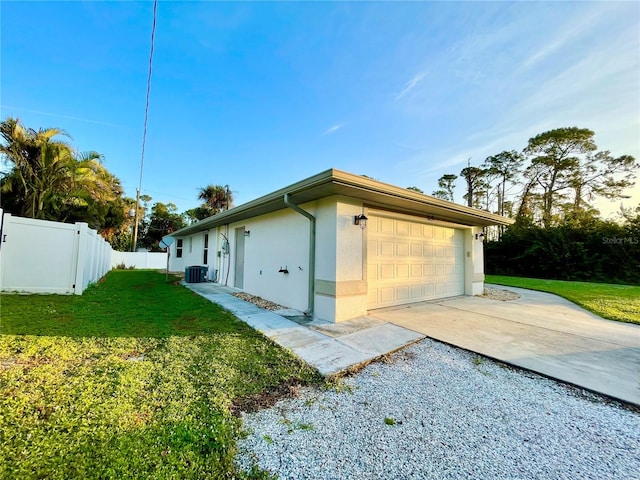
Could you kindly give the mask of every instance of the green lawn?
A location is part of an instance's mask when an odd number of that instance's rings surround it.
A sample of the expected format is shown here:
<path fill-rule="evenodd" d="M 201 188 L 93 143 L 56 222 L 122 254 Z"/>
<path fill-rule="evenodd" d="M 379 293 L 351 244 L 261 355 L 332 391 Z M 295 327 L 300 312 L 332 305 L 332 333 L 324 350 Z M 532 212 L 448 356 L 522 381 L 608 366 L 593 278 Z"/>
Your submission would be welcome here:
<path fill-rule="evenodd" d="M 99 479 L 242 478 L 234 467 L 235 441 L 241 433 L 241 422 L 230 413 L 230 406 L 246 397 L 274 389 L 286 382 L 321 383 L 318 373 L 216 305 L 173 282 L 166 283 L 164 275 L 154 271 L 113 271 L 100 283 L 89 288 L 83 296 L 35 295 L 1 295 L 0 303 L 0 478 Z"/>
<path fill-rule="evenodd" d="M 552 293 L 565 298 L 604 318 L 625 322 L 640 324 L 640 286 L 635 286 L 571 281 L 550 280 L 491 275 L 486 275 L 486 282 L 494 284 L 524 288 Z"/>

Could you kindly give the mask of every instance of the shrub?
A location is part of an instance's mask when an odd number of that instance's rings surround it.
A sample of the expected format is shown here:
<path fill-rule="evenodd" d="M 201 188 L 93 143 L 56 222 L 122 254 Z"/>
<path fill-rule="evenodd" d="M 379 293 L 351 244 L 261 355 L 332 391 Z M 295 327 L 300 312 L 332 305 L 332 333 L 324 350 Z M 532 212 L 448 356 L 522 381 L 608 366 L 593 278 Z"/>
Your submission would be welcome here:
<path fill-rule="evenodd" d="M 640 226 L 630 222 L 625 225 L 619 225 L 613 222 L 594 220 L 588 223 L 580 225 L 564 225 L 546 229 L 535 226 L 521 226 L 515 225 L 507 229 L 501 240 L 486 243 L 485 257 L 487 274 L 519 276 L 538 278 L 613 283 L 640 284 Z"/>

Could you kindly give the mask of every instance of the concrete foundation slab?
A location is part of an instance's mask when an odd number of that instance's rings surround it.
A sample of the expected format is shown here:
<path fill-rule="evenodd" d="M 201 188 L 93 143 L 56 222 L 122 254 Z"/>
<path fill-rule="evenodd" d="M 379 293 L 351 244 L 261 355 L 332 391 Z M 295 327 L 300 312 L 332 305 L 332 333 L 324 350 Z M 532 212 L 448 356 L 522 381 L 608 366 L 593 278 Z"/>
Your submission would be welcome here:
<path fill-rule="evenodd" d="M 273 330 L 269 335 L 272 340 L 281 345 L 286 345 L 288 349 L 295 350 L 304 347 L 316 342 L 326 340 L 326 336 L 320 334 L 312 331 L 305 327 L 301 326 L 297 326 L 296 328 L 290 328 L 279 330 Z"/>
<path fill-rule="evenodd" d="M 339 337 L 340 341 L 350 346 L 356 350 L 370 355 L 377 356 L 383 355 L 396 350 L 409 344 L 424 338 L 424 335 L 418 333 L 389 323 L 382 323 L 369 328 Z"/>
<path fill-rule="evenodd" d="M 365 362 L 373 358 L 372 356 L 354 349 L 335 339 L 331 338 L 325 340 L 314 342 L 303 347 L 293 349 L 294 353 L 308 363 L 312 365 L 323 375 L 331 375 L 336 374 L 355 365 Z"/>
<path fill-rule="evenodd" d="M 386 323 L 385 321 L 369 316 L 366 316 L 339 323 L 319 322 L 315 321 L 309 324 L 309 328 L 317 331 L 332 337 L 339 337 L 370 328 L 370 327 Z"/>

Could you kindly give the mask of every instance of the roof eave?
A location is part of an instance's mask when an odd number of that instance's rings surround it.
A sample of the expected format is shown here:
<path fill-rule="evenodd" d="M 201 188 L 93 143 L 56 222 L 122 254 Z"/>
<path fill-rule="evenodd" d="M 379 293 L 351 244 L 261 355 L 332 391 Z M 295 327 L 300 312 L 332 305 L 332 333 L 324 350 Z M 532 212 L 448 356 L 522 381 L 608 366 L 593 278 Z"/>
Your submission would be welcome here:
<path fill-rule="evenodd" d="M 365 203 L 374 207 L 383 207 L 385 202 L 376 199 L 378 194 L 388 201 L 392 201 L 395 208 L 408 213 L 423 215 L 433 214 L 442 220 L 480 226 L 513 224 L 515 220 L 481 210 L 453 203 L 424 194 L 385 183 L 365 177 L 334 169 L 330 169 L 266 195 L 173 232 L 171 236 L 176 237 L 189 235 L 252 217 L 286 208 L 282 199 L 287 192 L 295 201 L 297 195 L 306 194 L 300 203 L 316 200 L 337 194 L 360 199 Z"/>
<path fill-rule="evenodd" d="M 394 197 L 414 202 L 425 206 L 443 210 L 449 210 L 476 219 L 486 225 L 509 225 L 514 224 L 515 220 L 478 209 L 458 204 L 444 200 L 428 195 L 357 175 L 352 174 L 334 169 L 335 180 L 345 183 L 355 188 L 361 188 L 387 196 Z"/>

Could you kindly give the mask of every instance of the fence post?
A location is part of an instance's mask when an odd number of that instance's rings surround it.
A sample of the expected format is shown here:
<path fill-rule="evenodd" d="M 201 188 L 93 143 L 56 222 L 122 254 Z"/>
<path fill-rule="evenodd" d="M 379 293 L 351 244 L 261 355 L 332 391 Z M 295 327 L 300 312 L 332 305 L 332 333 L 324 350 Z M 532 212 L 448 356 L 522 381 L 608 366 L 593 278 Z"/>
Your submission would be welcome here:
<path fill-rule="evenodd" d="M 77 295 L 82 295 L 84 288 L 84 264 L 86 261 L 87 254 L 88 224 L 83 222 L 76 222 L 77 240 L 76 246 L 77 250 L 76 261 L 76 272 L 74 293 Z"/>
<path fill-rule="evenodd" d="M 0 291 L 2 291 L 4 285 L 4 281 L 5 269 L 2 263 L 2 244 L 5 239 L 4 235 L 6 235 L 5 224 L 5 215 L 3 209 L 0 208 Z M 10 217 L 10 214 L 7 214 L 7 217 Z"/>

